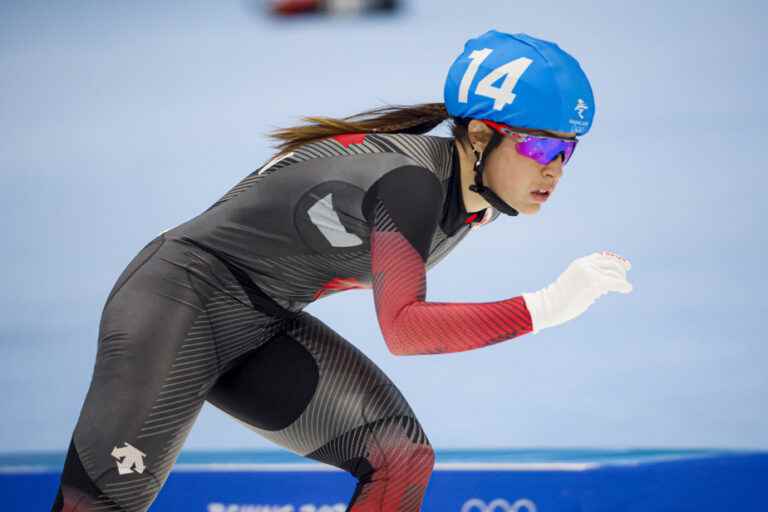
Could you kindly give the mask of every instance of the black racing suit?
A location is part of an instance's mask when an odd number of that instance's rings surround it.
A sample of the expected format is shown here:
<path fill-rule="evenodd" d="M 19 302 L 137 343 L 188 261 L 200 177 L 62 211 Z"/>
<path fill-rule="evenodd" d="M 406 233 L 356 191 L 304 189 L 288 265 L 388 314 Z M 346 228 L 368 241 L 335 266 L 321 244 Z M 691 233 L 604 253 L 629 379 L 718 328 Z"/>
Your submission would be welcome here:
<path fill-rule="evenodd" d="M 382 335 L 394 354 L 424 354 L 470 350 L 531 332 L 531 318 L 521 296 L 488 303 L 427 303 L 425 271 L 445 256 L 472 228 L 495 220 L 499 214 L 491 209 L 469 214 L 464 207 L 461 195 L 458 154 L 451 138 L 400 134 L 348 134 L 317 141 L 275 158 L 242 180 L 204 213 L 156 237 L 133 259 L 115 283 L 103 309 L 93 378 L 69 446 L 54 511 L 147 511 L 165 481 L 205 399 L 275 443 L 301 455 L 345 469 L 359 479 L 348 509 L 352 511 L 418 511 L 434 464 L 434 452 L 415 415 L 398 389 L 373 362 L 335 331 L 302 309 L 315 300 L 346 289 L 372 288 Z"/>

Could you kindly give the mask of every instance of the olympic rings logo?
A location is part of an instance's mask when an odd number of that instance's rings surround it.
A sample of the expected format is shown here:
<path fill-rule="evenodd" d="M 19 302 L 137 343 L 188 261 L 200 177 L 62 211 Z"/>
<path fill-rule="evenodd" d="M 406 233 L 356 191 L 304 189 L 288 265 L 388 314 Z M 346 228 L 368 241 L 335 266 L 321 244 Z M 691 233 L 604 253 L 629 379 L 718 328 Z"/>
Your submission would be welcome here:
<path fill-rule="evenodd" d="M 526 499 L 517 499 L 514 503 L 510 504 L 507 500 L 499 498 L 488 503 L 476 498 L 466 501 L 460 512 L 537 512 L 537 507 L 533 501 Z"/>

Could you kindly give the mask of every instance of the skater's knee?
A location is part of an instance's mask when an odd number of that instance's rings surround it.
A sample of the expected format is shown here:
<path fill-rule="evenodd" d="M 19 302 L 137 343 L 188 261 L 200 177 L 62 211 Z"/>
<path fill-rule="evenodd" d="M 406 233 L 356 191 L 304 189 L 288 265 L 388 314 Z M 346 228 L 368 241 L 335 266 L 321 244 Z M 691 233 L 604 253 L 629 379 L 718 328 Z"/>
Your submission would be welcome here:
<path fill-rule="evenodd" d="M 427 444 L 415 448 L 412 457 L 413 462 L 419 467 L 430 472 L 434 469 L 435 461 L 435 452 L 431 445 Z"/>
<path fill-rule="evenodd" d="M 435 455 L 433 448 L 425 439 L 421 442 L 415 442 L 409 438 L 400 442 L 381 445 L 378 449 L 371 450 L 366 457 L 357 460 L 353 473 L 358 479 L 358 484 L 349 505 L 349 511 L 385 511 L 396 510 L 404 512 L 415 512 L 419 510 L 434 467 Z"/>
<path fill-rule="evenodd" d="M 373 446 L 369 446 L 369 457 L 375 469 L 392 469 L 396 473 L 400 473 L 404 470 L 411 472 L 417 472 L 425 475 L 432 472 L 435 461 L 435 454 L 432 447 L 418 422 L 412 418 L 402 418 L 393 422 L 389 426 L 382 429 L 379 436 L 375 436 Z"/>
<path fill-rule="evenodd" d="M 396 475 L 405 472 L 417 472 L 425 476 L 432 472 L 435 462 L 435 452 L 415 418 L 398 417 L 367 425 L 364 429 L 368 431 L 367 439 L 359 456 L 346 460 L 340 466 L 362 482 L 370 481 L 376 473 L 380 478 L 387 474 Z"/>
<path fill-rule="evenodd" d="M 406 451 L 407 455 L 402 462 L 397 468 L 399 474 L 408 474 L 419 480 L 423 480 L 428 479 L 434 469 L 435 461 L 435 453 L 431 445 L 427 444 L 415 445 L 410 446 Z"/>
<path fill-rule="evenodd" d="M 370 453 L 368 457 L 355 459 L 347 463 L 347 470 L 361 482 L 367 482 L 373 480 L 375 475 L 380 478 L 409 474 L 418 474 L 423 478 L 428 476 L 432 473 L 435 463 L 435 452 L 429 444 L 421 445 L 403 444 L 405 445 L 394 446 L 384 452 Z"/>

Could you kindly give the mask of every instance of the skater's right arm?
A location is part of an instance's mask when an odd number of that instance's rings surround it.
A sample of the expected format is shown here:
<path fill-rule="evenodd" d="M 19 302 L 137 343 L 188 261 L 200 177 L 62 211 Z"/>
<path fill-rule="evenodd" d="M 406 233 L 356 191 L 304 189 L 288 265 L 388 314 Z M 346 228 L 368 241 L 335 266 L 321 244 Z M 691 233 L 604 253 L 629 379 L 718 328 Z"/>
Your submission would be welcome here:
<path fill-rule="evenodd" d="M 442 192 L 436 176 L 426 169 L 415 166 L 407 166 L 389 172 L 372 187 L 364 204 L 364 210 L 371 226 L 371 253 L 374 300 L 382 333 L 390 351 L 398 355 L 431 354 L 464 351 L 482 347 L 531 332 L 531 319 L 522 296 L 494 302 L 476 303 L 446 303 L 426 301 L 426 262 L 432 237 L 442 210 Z"/>
<path fill-rule="evenodd" d="M 626 272 L 631 267 L 628 261 L 612 253 L 596 253 L 574 261 L 555 283 L 539 291 L 499 301 L 478 303 L 447 303 L 426 301 L 426 262 L 432 237 L 441 213 L 442 196 L 438 180 L 429 170 L 414 166 L 407 166 L 389 172 L 370 189 L 364 203 L 364 211 L 371 227 L 371 254 L 374 300 L 382 333 L 390 351 L 397 355 L 433 354 L 465 351 L 486 346 L 562 323 L 581 314 L 600 296 L 610 291 L 630 292 L 633 287 L 626 280 Z"/>

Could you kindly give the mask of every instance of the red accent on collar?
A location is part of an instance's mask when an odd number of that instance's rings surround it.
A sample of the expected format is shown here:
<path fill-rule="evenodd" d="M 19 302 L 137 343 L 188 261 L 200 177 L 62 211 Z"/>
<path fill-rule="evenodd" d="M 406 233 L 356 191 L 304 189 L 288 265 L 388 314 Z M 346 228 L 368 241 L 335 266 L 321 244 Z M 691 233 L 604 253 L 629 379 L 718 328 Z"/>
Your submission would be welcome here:
<path fill-rule="evenodd" d="M 477 213 L 474 213 L 466 219 L 465 223 L 467 224 L 471 224 L 475 219 L 478 215 Z"/>
<path fill-rule="evenodd" d="M 335 140 L 340 143 L 347 149 L 351 144 L 362 144 L 366 136 L 366 133 L 352 133 L 348 134 L 344 134 L 331 137 Z"/>

